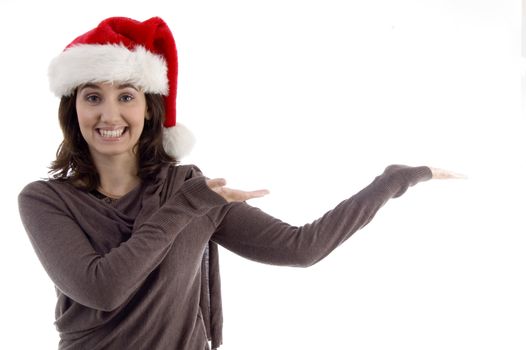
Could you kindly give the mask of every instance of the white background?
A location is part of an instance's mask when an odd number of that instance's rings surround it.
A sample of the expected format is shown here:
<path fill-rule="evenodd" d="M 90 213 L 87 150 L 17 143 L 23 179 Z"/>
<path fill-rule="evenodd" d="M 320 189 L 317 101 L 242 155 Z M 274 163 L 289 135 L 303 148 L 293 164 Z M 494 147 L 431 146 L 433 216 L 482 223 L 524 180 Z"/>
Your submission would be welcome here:
<path fill-rule="evenodd" d="M 171 27 L 178 45 L 180 64 L 178 120 L 193 130 L 199 140 L 193 154 L 183 162 L 196 164 L 210 177 L 225 177 L 231 186 L 244 189 L 269 188 L 272 195 L 251 203 L 296 226 L 313 220 L 366 185 L 390 163 L 443 167 L 469 175 L 469 180 L 428 182 L 416 186 L 381 210 L 373 222 L 320 263 L 308 269 L 267 266 L 248 261 L 222 249 L 221 260 L 225 321 L 223 350 L 254 349 L 526 349 L 526 255 L 524 185 L 525 116 L 524 111 L 525 60 L 521 56 L 521 3 L 517 0 L 444 0 L 294 1 L 290 0 L 154 1 L 111 1 L 67 2 L 3 0 L 0 6 L 1 59 L 0 89 L 3 129 L 0 146 L 2 160 L 1 309 L 1 349 L 55 349 L 59 340 L 53 325 L 55 298 L 53 286 L 36 257 L 18 217 L 16 197 L 24 185 L 45 175 L 61 138 L 56 115 L 58 100 L 48 91 L 47 63 L 75 37 L 96 26 L 103 18 L 119 15 L 143 20 L 159 14 Z"/>

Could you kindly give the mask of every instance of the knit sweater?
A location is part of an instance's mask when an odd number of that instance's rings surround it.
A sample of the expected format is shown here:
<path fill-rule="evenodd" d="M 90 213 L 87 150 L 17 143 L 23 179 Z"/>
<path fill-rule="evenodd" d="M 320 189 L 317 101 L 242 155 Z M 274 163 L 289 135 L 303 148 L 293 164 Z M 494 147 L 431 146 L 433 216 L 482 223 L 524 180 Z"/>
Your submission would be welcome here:
<path fill-rule="evenodd" d="M 55 324 L 60 336 L 59 349 L 112 349 L 207 350 L 211 339 L 214 348 L 221 344 L 221 313 L 218 276 L 207 275 L 218 267 L 214 242 L 246 258 L 264 263 L 291 266 L 310 266 L 326 256 L 355 232 L 366 225 L 389 199 L 402 195 L 410 185 L 432 178 L 428 167 L 389 166 L 369 185 L 313 222 L 300 227 L 289 225 L 244 202 L 228 203 L 206 185 L 206 179 L 196 166 L 165 166 L 154 181 L 141 184 L 121 198 L 109 203 L 88 192 L 76 188 L 67 182 L 55 180 L 37 181 L 26 186 L 19 195 L 20 215 L 35 252 L 55 286 L 57 297 Z"/>

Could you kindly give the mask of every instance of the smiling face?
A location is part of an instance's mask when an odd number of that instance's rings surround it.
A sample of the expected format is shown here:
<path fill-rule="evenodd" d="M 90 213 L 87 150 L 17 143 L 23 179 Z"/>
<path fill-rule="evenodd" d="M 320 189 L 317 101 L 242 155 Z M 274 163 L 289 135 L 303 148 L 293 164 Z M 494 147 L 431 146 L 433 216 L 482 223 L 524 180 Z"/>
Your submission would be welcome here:
<path fill-rule="evenodd" d="M 76 100 L 76 109 L 81 133 L 87 144 L 94 161 L 117 156 L 136 158 L 134 148 L 138 142 L 144 127 L 144 123 L 147 110 L 147 106 L 144 93 L 132 85 L 126 84 L 121 85 L 106 83 L 86 84 L 78 88 Z"/>

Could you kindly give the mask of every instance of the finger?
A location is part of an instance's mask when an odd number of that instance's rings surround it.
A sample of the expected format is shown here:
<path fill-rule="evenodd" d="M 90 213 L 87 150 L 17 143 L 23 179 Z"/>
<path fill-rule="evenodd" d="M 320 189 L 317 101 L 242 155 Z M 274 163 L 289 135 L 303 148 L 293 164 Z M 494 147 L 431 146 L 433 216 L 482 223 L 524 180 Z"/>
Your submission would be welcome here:
<path fill-rule="evenodd" d="M 443 169 L 437 168 L 430 168 L 432 172 L 432 178 L 435 179 L 467 179 L 467 176 L 463 174 Z"/>
<path fill-rule="evenodd" d="M 268 190 L 246 191 L 239 190 L 222 187 L 221 189 L 222 193 L 227 200 L 230 201 L 242 202 L 247 200 L 261 197 L 266 195 L 270 192 Z"/>
<path fill-rule="evenodd" d="M 244 200 L 247 200 L 255 198 L 259 198 L 269 194 L 269 191 L 267 190 L 257 190 L 255 191 L 251 191 L 245 192 L 246 199 Z"/>
<path fill-rule="evenodd" d="M 453 172 L 449 172 L 449 177 L 455 179 L 466 179 L 469 178 L 465 175 L 460 173 Z"/>
<path fill-rule="evenodd" d="M 217 178 L 213 179 L 210 179 L 206 181 L 206 183 L 210 188 L 214 188 L 221 187 L 226 185 L 226 180 L 223 178 Z"/>

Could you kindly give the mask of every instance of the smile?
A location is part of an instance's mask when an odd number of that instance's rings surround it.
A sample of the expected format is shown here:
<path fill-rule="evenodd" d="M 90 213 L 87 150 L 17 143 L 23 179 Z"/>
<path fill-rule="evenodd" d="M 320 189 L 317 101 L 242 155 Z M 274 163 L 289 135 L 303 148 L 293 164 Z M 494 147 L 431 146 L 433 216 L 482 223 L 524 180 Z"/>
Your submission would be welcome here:
<path fill-rule="evenodd" d="M 125 132 L 127 128 L 126 127 L 122 127 L 122 128 L 110 130 L 102 129 L 97 129 L 98 132 L 102 137 L 107 138 L 117 138 L 121 136 Z"/>

